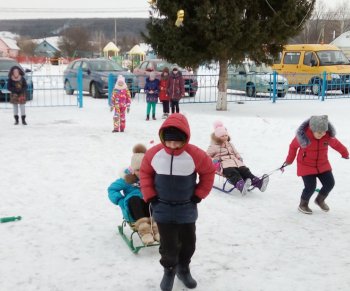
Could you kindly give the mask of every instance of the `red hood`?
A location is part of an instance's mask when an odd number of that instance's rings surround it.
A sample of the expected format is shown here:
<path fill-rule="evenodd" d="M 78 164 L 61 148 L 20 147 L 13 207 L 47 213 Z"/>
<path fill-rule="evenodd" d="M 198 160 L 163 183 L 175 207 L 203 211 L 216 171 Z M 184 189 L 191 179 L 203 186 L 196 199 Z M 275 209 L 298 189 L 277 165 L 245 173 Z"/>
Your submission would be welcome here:
<path fill-rule="evenodd" d="M 181 153 L 185 150 L 186 146 L 189 142 L 191 134 L 190 133 L 190 129 L 189 124 L 187 119 L 183 114 L 177 113 L 173 113 L 166 119 L 159 130 L 159 136 L 162 143 L 165 149 L 168 153 L 172 153 L 172 152 L 176 155 L 180 154 Z M 161 137 L 161 134 L 165 127 L 166 128 L 168 127 L 175 127 L 179 129 L 185 133 L 187 137 L 185 144 L 182 148 L 174 151 L 174 152 L 170 149 L 166 147 L 165 146 L 164 142 Z"/>

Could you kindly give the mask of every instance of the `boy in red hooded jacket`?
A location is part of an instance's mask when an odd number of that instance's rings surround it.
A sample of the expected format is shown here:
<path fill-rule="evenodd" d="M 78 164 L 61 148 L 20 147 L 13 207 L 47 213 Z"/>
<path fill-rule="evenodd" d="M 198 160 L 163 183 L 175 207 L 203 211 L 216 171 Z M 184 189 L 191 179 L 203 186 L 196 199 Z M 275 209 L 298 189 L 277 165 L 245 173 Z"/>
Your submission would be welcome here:
<path fill-rule="evenodd" d="M 297 131 L 296 136 L 291 143 L 289 148 L 289 152 L 284 165 L 292 164 L 297 154 L 297 175 L 302 177 L 304 185 L 298 210 L 303 213 L 308 214 L 312 214 L 312 210 L 308 206 L 309 201 L 316 189 L 317 177 L 322 185 L 318 195 L 314 202 L 325 212 L 329 211 L 329 207 L 325 202 L 326 198 L 335 185 L 332 169 L 328 157 L 328 145 L 341 154 L 342 158 L 349 159 L 349 153 L 346 147 L 340 141 L 335 138 L 335 129 L 329 121 L 327 115 L 321 116 L 313 116 L 302 124 Z"/>
<path fill-rule="evenodd" d="M 159 251 L 161 255 L 160 263 L 164 268 L 164 274 L 160 286 L 162 291 L 172 291 L 175 275 L 182 281 L 187 288 L 195 288 L 197 283 L 191 276 L 189 265 L 195 251 L 196 235 L 196 227 L 195 223 L 198 217 L 197 204 L 209 194 L 213 185 L 215 173 L 215 168 L 209 156 L 201 149 L 189 143 L 190 137 L 190 130 L 188 122 L 185 116 L 178 113 L 174 113 L 164 121 L 159 131 L 161 142 L 147 151 L 141 164 L 140 175 L 141 191 L 146 202 L 151 202 L 153 219 L 157 222 L 160 238 L 160 247 Z"/>

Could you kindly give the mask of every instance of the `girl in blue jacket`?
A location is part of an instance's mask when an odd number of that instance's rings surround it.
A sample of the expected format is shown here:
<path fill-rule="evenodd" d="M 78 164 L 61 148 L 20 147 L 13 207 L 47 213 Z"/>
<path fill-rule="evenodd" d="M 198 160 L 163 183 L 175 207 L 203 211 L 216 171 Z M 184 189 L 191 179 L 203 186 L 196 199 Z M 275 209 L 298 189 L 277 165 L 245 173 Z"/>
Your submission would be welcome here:
<path fill-rule="evenodd" d="M 146 147 L 141 144 L 136 144 L 133 149 L 133 154 L 130 167 L 124 171 L 123 176 L 112 183 L 108 189 L 108 196 L 111 202 L 119 206 L 122 210 L 123 218 L 127 221 L 135 224 L 135 227 L 139 234 L 143 243 L 146 245 L 152 244 L 155 240 L 159 241 L 160 239 L 156 223 L 150 219 L 149 205 L 143 199 L 139 183 L 139 171 L 144 154 L 146 151 Z"/>

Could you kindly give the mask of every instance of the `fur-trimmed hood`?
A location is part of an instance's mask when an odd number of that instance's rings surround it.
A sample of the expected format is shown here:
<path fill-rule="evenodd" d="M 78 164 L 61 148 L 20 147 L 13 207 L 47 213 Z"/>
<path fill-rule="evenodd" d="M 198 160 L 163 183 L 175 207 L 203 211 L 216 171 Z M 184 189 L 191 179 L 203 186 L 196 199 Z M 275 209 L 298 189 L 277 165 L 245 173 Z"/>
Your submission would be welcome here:
<path fill-rule="evenodd" d="M 307 132 L 311 130 L 309 126 L 309 123 L 310 119 L 308 119 L 302 123 L 299 127 L 296 132 L 296 137 L 301 147 L 304 148 L 306 147 L 311 143 L 309 137 L 307 136 Z M 335 137 L 336 133 L 336 131 L 333 125 L 329 122 L 328 123 L 328 129 L 327 133 L 328 133 L 330 137 Z"/>

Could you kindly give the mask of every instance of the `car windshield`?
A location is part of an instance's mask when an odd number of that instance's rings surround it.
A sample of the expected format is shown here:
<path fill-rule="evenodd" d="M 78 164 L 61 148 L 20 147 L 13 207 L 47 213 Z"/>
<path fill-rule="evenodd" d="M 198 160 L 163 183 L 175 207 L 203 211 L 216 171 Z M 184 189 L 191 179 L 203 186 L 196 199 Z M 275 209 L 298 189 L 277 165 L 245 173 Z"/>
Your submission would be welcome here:
<path fill-rule="evenodd" d="M 90 61 L 91 69 L 94 71 L 122 71 L 124 70 L 121 66 L 116 63 L 112 61 L 104 60 L 98 60 L 94 61 Z"/>
<path fill-rule="evenodd" d="M 254 73 L 262 73 L 269 74 L 273 73 L 272 67 L 266 66 L 266 64 L 262 63 L 259 65 L 258 65 L 254 62 L 248 62 L 249 72 Z"/>
<path fill-rule="evenodd" d="M 12 68 L 11 67 L 15 66 L 19 66 L 20 68 L 19 64 L 14 61 L 10 60 L 1 60 L 0 63 L 0 71 L 8 71 Z"/>
<path fill-rule="evenodd" d="M 334 50 L 329 50 L 327 51 L 320 51 L 316 53 L 320 61 L 320 66 L 339 65 L 341 64 L 348 65 L 350 64 L 348 59 L 346 57 L 342 51 Z"/>

